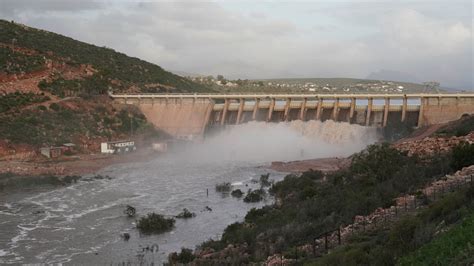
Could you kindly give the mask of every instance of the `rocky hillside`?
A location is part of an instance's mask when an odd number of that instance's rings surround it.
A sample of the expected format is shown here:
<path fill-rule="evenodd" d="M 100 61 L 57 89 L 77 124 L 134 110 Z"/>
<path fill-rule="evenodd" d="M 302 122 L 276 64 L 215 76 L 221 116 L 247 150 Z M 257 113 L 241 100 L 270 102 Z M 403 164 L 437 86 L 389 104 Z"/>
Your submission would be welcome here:
<path fill-rule="evenodd" d="M 6 21 L 0 19 L 0 60 L 1 64 L 0 75 L 0 81 L 4 82 L 21 79 L 41 74 L 43 82 L 40 87 L 43 90 L 50 91 L 57 95 L 63 96 L 68 93 L 77 94 L 93 94 L 104 93 L 108 90 L 118 91 L 145 92 L 162 92 L 166 91 L 183 92 L 205 91 L 207 88 L 165 70 L 158 66 L 137 58 L 133 58 L 105 47 L 100 47 L 82 42 L 57 34 Z"/>
<path fill-rule="evenodd" d="M 115 106 L 106 94 L 110 91 L 117 92 L 141 92 L 150 93 L 173 92 L 192 92 L 207 91 L 206 87 L 169 72 L 154 64 L 119 53 L 111 49 L 85 43 L 57 34 L 0 19 L 0 125 L 0 158 L 22 158 L 37 153 L 39 147 L 57 145 L 68 142 L 73 142 L 84 152 L 97 152 L 100 141 L 128 138 L 131 130 L 136 134 L 157 136 L 157 133 L 139 111 L 128 107 Z"/>
<path fill-rule="evenodd" d="M 443 125 L 433 125 L 432 128 L 422 128 L 414 132 L 408 137 L 401 139 L 394 143 L 393 147 L 401 151 L 407 152 L 408 156 L 416 155 L 422 157 L 427 157 L 439 154 L 444 154 L 452 151 L 453 148 L 461 143 L 465 142 L 469 144 L 474 144 L 474 115 L 464 115 L 461 119 L 447 123 Z"/>

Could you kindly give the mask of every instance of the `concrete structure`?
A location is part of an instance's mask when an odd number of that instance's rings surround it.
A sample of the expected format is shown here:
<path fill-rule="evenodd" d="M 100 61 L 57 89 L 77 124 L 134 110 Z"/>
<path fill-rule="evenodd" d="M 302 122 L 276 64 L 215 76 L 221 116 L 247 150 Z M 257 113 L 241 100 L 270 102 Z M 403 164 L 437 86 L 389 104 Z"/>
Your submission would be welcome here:
<path fill-rule="evenodd" d="M 298 120 L 317 120 L 324 121 L 329 119 L 368 126 L 382 127 L 394 125 L 398 123 L 406 123 L 413 126 L 423 126 L 456 120 L 466 113 L 474 113 L 474 93 L 465 93 L 461 94 L 132 94 L 110 95 L 117 103 L 137 105 L 151 122 L 159 129 L 174 137 L 183 136 L 201 136 L 207 126 L 244 123 L 250 121 L 263 121 L 272 122 Z"/>
<path fill-rule="evenodd" d="M 44 156 L 48 158 L 57 158 L 61 156 L 63 151 L 63 148 L 61 147 L 42 147 L 44 148 L 40 148 L 40 153 Z"/>
<path fill-rule="evenodd" d="M 129 152 L 136 150 L 135 144 L 134 141 L 125 140 L 123 141 L 119 141 L 105 142 L 101 143 L 101 153 L 108 154 L 124 153 Z"/>
<path fill-rule="evenodd" d="M 168 146 L 166 142 L 155 142 L 157 143 L 152 143 L 152 149 L 157 152 L 166 152 L 168 150 Z"/>

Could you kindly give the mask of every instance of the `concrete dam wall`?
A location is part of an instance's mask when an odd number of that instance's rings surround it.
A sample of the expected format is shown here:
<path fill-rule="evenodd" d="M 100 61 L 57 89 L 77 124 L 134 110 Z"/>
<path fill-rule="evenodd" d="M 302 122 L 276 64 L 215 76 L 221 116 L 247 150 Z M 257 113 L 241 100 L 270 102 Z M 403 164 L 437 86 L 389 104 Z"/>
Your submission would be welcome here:
<path fill-rule="evenodd" d="M 198 136 L 202 134 L 206 126 L 208 117 L 212 110 L 212 106 L 210 100 L 199 100 L 197 101 L 187 100 L 181 101 L 159 101 L 155 103 L 144 102 L 138 105 L 139 108 L 150 122 L 158 129 L 173 137 L 183 138 L 187 138 L 191 136 Z"/>
<path fill-rule="evenodd" d="M 313 120 L 320 121 L 332 120 L 365 126 L 384 127 L 403 123 L 413 126 L 423 126 L 447 122 L 458 119 L 464 114 L 474 114 L 474 94 L 381 94 L 347 94 L 331 95 L 299 94 L 265 95 L 253 94 L 249 95 L 201 94 L 127 94 L 125 95 L 110 95 L 117 103 L 137 105 L 148 119 L 157 128 L 173 137 L 182 138 L 201 136 L 207 127 L 244 123 L 251 121 L 259 121 L 274 122 L 300 120 L 305 121 Z"/>

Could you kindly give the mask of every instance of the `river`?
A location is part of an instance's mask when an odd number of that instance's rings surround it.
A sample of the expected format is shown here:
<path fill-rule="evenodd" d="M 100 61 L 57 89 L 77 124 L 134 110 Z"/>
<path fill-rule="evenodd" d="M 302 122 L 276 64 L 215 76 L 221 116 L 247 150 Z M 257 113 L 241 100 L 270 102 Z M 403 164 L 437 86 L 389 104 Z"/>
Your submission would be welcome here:
<path fill-rule="evenodd" d="M 323 123 L 314 121 L 308 122 L 270 124 L 262 123 L 250 123 L 229 128 L 199 144 L 193 144 L 165 155 L 157 156 L 145 162 L 136 162 L 110 166 L 96 173 L 111 178 L 97 179 L 85 177 L 77 183 L 66 187 L 40 187 L 4 192 L 0 193 L 0 263 L 61 263 L 104 264 L 151 262 L 159 264 L 166 261 L 168 254 L 183 247 L 192 248 L 210 238 L 218 239 L 226 226 L 242 219 L 249 209 L 273 202 L 269 196 L 265 202 L 248 204 L 239 199 L 214 191 L 215 183 L 231 182 L 234 187 L 246 191 L 259 186 L 251 180 L 258 180 L 261 174 L 270 173 L 270 179 L 276 181 L 281 180 L 285 174 L 271 171 L 266 168 L 272 160 L 292 160 L 333 156 L 346 156 L 377 140 L 375 129 L 328 121 Z M 177 215 L 184 207 L 196 213 L 196 217 L 186 220 L 178 219 L 172 231 L 158 235 L 141 235 L 135 227 L 135 218 L 128 218 L 123 212 L 127 204 L 137 208 L 137 216 L 143 216 L 150 212 L 155 212 L 169 216 Z M 130 234 L 130 239 L 126 242 L 121 235 L 126 232 Z M 212 211 L 204 210 L 207 205 Z"/>

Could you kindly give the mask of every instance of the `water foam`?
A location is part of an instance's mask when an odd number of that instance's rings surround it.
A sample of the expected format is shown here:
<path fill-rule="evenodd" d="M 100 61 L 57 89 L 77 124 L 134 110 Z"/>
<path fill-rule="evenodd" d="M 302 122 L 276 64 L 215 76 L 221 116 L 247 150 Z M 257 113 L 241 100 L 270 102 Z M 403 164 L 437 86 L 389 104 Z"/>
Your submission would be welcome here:
<path fill-rule="evenodd" d="M 243 161 L 266 162 L 278 160 L 288 160 L 343 156 L 347 156 L 362 149 L 367 145 L 373 143 L 378 139 L 377 130 L 372 127 L 366 127 L 329 120 L 324 122 L 316 121 L 296 121 L 276 123 L 252 122 L 228 127 L 215 135 L 207 138 L 202 143 L 189 148 L 184 155 L 180 153 L 180 159 L 197 160 L 209 160 L 213 162 L 226 161 Z"/>

